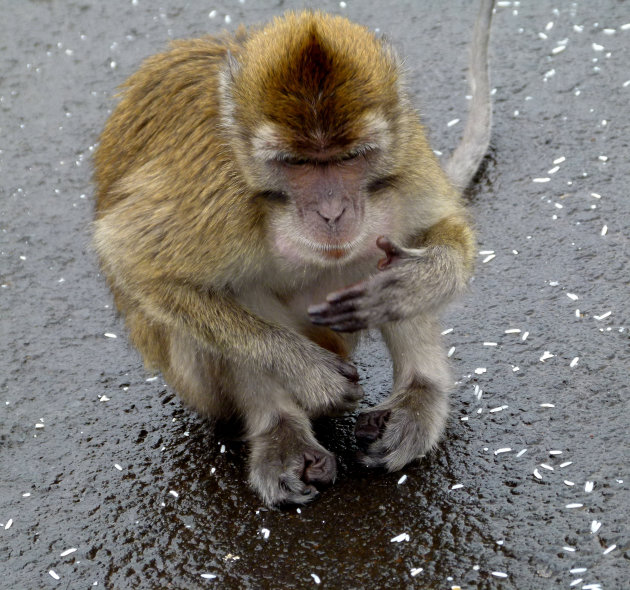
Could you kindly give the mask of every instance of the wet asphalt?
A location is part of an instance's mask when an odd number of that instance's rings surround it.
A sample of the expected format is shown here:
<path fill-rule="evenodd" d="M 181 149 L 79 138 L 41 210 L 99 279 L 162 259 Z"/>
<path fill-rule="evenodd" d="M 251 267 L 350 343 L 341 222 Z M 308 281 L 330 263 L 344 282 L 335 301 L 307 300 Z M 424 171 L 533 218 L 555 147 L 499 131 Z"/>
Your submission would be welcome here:
<path fill-rule="evenodd" d="M 450 352 L 455 380 L 448 431 L 435 454 L 394 474 L 369 471 L 355 464 L 354 416 L 317 424 L 318 439 L 339 457 L 339 477 L 315 503 L 301 509 L 267 510 L 245 483 L 244 448 L 183 407 L 161 377 L 145 372 L 138 354 L 132 350 L 89 246 L 92 211 L 91 154 L 113 103 L 114 90 L 146 56 L 161 50 L 170 39 L 195 36 L 263 21 L 287 9 L 309 5 L 295 1 L 150 2 L 146 0 L 0 0 L 0 355 L 0 588 L 320 588 L 621 589 L 630 587 L 629 467 L 630 271 L 630 142 L 630 5 L 618 1 L 498 2 L 491 47 L 494 123 L 491 151 L 469 197 L 479 236 L 478 267 L 470 291 L 444 318 L 444 347 Z M 447 153 L 456 145 L 466 110 L 466 51 L 475 9 L 468 1 L 392 2 L 320 2 L 316 5 L 385 32 L 406 57 L 409 84 L 435 149 Z M 390 362 L 377 336 L 367 340 L 356 357 L 366 392 L 365 408 L 389 391 Z"/>

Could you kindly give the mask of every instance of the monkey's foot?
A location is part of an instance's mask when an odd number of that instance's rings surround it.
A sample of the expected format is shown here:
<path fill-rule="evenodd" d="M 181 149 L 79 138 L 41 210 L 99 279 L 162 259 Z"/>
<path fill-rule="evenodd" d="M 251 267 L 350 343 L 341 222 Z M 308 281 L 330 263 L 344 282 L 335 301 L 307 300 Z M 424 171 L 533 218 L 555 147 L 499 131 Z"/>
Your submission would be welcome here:
<path fill-rule="evenodd" d="M 359 458 L 360 462 L 369 467 L 382 467 L 390 471 L 397 471 L 413 460 L 420 459 L 435 446 L 442 431 L 441 423 L 436 429 L 436 424 L 427 424 L 420 419 L 417 414 L 404 407 L 396 407 L 392 408 L 382 407 L 360 414 L 355 427 L 355 434 L 360 449 Z"/>
<path fill-rule="evenodd" d="M 294 440 L 292 445 L 287 439 L 265 443 L 258 440 L 253 442 L 250 462 L 249 483 L 269 506 L 277 506 L 291 504 L 306 504 L 320 495 L 316 487 L 330 485 L 336 477 L 336 461 L 335 456 L 316 443 L 312 444 L 301 444 Z"/>

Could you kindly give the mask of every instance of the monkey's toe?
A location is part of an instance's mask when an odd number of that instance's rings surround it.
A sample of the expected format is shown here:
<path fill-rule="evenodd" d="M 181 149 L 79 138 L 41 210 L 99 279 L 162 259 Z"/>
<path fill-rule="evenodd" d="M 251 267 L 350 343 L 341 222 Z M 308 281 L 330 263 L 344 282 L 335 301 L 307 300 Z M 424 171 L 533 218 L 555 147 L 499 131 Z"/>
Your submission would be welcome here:
<path fill-rule="evenodd" d="M 390 409 L 384 409 L 365 412 L 360 414 L 355 425 L 355 435 L 358 445 L 363 451 L 367 451 L 370 445 L 381 437 L 384 431 L 391 414 Z"/>
<path fill-rule="evenodd" d="M 334 455 L 327 453 L 323 453 L 317 450 L 308 450 L 304 452 L 304 467 L 301 479 L 308 484 L 330 485 L 334 481 L 336 474 L 336 461 Z"/>

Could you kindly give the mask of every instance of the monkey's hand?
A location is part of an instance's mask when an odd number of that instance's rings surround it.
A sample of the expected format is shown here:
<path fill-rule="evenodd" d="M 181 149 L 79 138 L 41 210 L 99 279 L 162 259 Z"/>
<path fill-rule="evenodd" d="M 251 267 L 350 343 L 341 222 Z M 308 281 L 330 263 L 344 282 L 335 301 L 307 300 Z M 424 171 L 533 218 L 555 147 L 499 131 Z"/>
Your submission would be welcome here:
<path fill-rule="evenodd" d="M 377 240 L 378 247 L 384 251 L 386 257 L 378 261 L 379 272 L 366 280 L 328 295 L 324 303 L 309 306 L 308 313 L 312 322 L 336 331 L 351 332 L 379 326 L 387 322 L 405 319 L 442 305 L 450 300 L 465 282 L 456 250 L 450 247 L 434 246 L 417 249 L 403 248 L 382 235 Z"/>
<path fill-rule="evenodd" d="M 339 416 L 352 412 L 357 406 L 363 395 L 363 390 L 359 384 L 359 375 L 355 367 L 335 354 L 313 344 L 309 352 L 308 359 L 299 375 L 292 384 L 287 384 L 299 406 L 303 408 L 311 418 L 322 416 Z"/>

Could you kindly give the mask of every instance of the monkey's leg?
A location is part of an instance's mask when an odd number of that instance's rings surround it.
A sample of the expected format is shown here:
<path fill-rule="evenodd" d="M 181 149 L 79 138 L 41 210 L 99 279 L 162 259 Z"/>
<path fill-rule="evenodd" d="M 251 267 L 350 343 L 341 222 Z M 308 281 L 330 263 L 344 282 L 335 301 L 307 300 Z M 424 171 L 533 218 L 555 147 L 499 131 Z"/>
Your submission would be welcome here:
<path fill-rule="evenodd" d="M 357 421 L 355 433 L 359 444 L 364 450 L 362 461 L 366 466 L 382 466 L 391 471 L 399 470 L 411 461 L 422 457 L 436 445 L 444 429 L 448 412 L 448 391 L 452 382 L 445 354 L 440 344 L 439 324 L 427 316 L 418 316 L 412 319 L 384 325 L 381 330 L 392 357 L 394 369 L 394 382 L 392 394 L 385 402 L 360 415 Z"/>
<path fill-rule="evenodd" d="M 234 402 L 244 419 L 247 439 L 250 446 L 249 469 L 249 483 L 268 505 L 304 504 L 313 500 L 319 494 L 315 486 L 331 484 L 336 476 L 336 461 L 334 456 L 317 442 L 313 434 L 308 416 L 273 379 L 263 374 L 245 374 L 241 368 L 233 367 L 235 383 Z"/>

